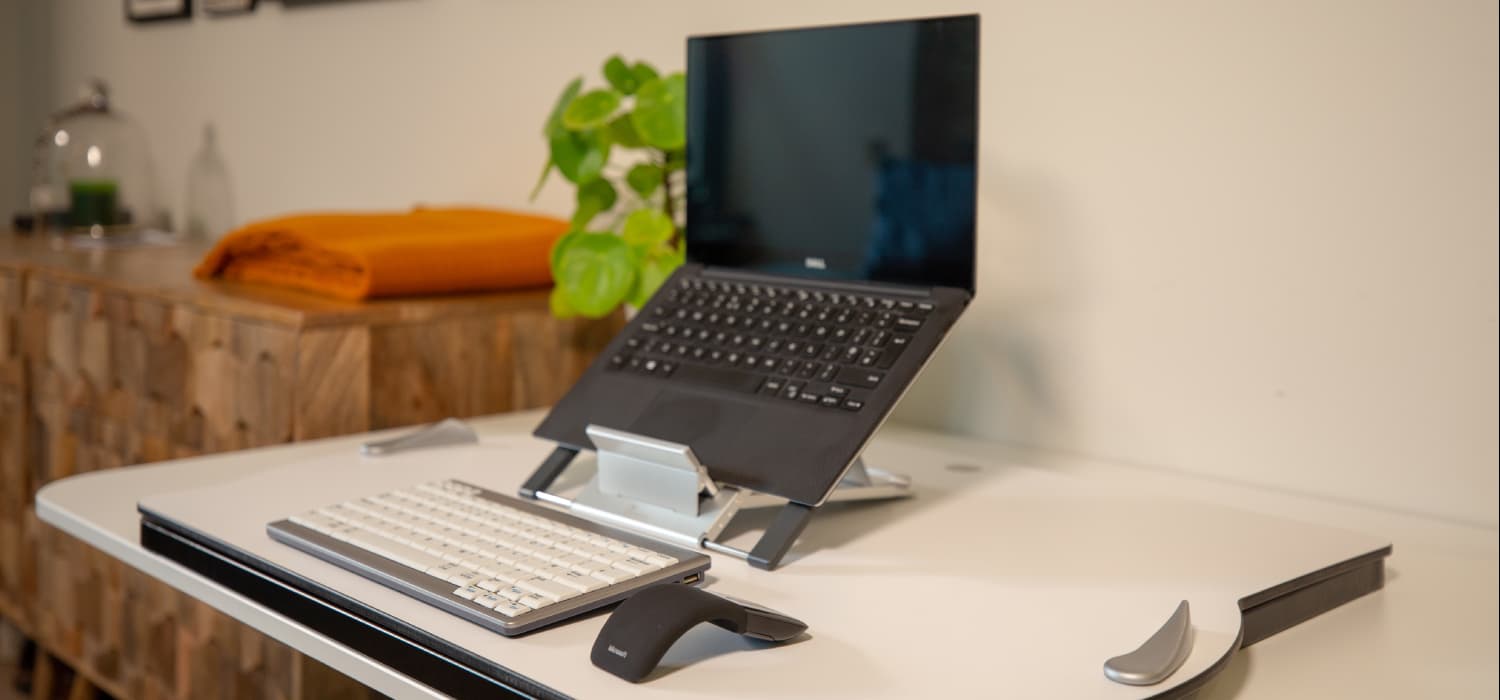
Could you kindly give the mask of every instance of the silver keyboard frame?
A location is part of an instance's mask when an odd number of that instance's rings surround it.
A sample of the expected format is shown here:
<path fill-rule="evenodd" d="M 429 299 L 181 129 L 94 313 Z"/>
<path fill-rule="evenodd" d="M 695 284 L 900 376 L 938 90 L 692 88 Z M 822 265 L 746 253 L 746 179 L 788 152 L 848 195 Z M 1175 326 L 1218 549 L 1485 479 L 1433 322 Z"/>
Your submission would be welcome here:
<path fill-rule="evenodd" d="M 711 565 L 711 558 L 701 552 L 671 546 L 655 540 L 489 490 L 460 480 L 451 481 L 478 490 L 477 497 L 676 558 L 678 563 L 513 617 L 507 617 L 454 594 L 456 585 L 285 519 L 268 524 L 266 532 L 272 539 L 410 596 L 425 603 L 506 636 L 516 636 L 615 603 L 646 587 L 663 583 L 698 584 Z M 419 621 L 407 621 L 420 626 Z"/>

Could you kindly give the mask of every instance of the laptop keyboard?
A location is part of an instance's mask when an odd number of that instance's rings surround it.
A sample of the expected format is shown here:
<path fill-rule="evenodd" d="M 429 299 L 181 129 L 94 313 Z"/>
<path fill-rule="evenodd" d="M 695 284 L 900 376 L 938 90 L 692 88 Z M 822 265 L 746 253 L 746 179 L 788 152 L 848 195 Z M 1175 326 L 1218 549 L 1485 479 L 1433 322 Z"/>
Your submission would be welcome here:
<path fill-rule="evenodd" d="M 642 321 L 634 326 L 621 351 L 608 359 L 609 369 L 757 394 L 839 410 L 858 411 L 864 408 L 869 391 L 877 387 L 933 310 L 931 303 L 871 295 L 827 292 L 791 287 L 687 278 L 658 293 Z"/>

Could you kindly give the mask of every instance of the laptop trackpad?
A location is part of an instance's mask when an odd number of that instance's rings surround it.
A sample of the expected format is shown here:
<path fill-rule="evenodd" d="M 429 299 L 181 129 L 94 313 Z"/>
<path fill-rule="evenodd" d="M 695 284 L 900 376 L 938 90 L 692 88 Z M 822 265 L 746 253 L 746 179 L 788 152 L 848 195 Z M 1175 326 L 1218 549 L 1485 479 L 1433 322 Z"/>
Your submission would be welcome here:
<path fill-rule="evenodd" d="M 723 442 L 738 434 L 758 409 L 755 405 L 719 397 L 707 397 L 696 393 L 667 389 L 657 395 L 627 430 L 637 434 L 686 445 L 704 442 Z"/>

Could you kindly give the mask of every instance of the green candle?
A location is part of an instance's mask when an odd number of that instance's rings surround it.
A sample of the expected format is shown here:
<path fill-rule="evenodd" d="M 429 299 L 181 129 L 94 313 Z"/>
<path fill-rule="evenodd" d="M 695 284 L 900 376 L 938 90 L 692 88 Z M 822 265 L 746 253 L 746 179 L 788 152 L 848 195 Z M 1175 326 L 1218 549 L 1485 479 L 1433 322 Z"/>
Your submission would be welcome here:
<path fill-rule="evenodd" d="M 109 226 L 118 222 L 117 202 L 118 198 L 118 186 L 115 180 L 94 179 L 70 181 L 70 192 L 71 202 L 68 215 L 68 224 L 73 227 L 89 227 L 95 225 Z"/>

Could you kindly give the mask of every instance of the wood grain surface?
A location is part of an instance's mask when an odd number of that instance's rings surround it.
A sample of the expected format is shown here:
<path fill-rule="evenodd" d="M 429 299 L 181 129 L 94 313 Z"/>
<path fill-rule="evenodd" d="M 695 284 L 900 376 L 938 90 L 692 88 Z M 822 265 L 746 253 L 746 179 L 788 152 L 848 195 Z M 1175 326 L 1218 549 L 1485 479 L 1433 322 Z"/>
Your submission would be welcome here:
<path fill-rule="evenodd" d="M 622 319 L 559 322 L 548 315 L 545 291 L 416 299 L 357 304 L 292 292 L 194 281 L 189 274 L 202 246 L 103 252 L 60 250 L 39 239 L 0 234 L 0 613 L 88 682 L 117 697 L 327 698 L 364 697 L 362 686 L 36 520 L 32 504 L 36 490 L 50 481 L 94 470 L 397 426 L 544 406 L 559 398 L 620 327 Z"/>

